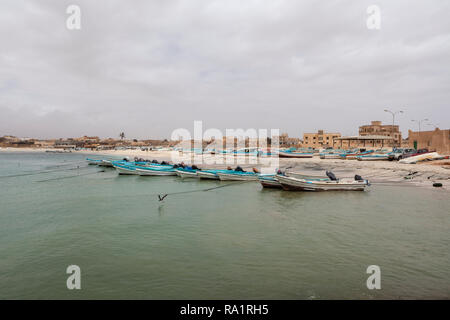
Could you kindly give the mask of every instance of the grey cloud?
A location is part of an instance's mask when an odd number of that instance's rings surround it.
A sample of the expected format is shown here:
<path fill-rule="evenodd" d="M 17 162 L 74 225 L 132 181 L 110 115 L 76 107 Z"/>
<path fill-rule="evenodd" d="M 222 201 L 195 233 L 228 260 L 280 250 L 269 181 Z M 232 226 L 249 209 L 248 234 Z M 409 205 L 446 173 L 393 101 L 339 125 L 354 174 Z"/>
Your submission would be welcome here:
<path fill-rule="evenodd" d="M 231 128 L 279 128 L 293 136 L 319 129 L 355 134 L 358 126 L 373 120 L 391 121 L 390 115 L 383 112 L 386 107 L 405 110 L 405 115 L 397 118 L 403 132 L 412 127 L 411 119 L 427 117 L 442 127 L 449 127 L 450 69 L 450 21 L 447 16 L 450 6 L 449 1 L 377 1 L 382 13 L 382 28 L 378 32 L 366 29 L 366 9 L 373 1 L 239 1 L 235 0 L 149 1 L 35 1 L 7 0 L 1 2 L 0 19 L 0 135 L 11 134 L 22 136 L 59 137 L 84 135 L 116 136 L 124 130 L 129 138 L 168 137 L 174 128 L 185 127 L 191 130 L 194 120 L 204 120 L 204 127 Z M 67 5 L 77 3 L 82 9 L 82 31 L 68 31 L 65 26 Z"/>

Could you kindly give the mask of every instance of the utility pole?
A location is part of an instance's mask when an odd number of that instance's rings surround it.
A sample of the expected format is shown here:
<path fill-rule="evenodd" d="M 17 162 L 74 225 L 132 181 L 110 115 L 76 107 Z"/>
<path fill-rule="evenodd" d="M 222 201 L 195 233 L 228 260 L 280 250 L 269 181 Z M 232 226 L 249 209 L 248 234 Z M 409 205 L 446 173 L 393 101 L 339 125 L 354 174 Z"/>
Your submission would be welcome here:
<path fill-rule="evenodd" d="M 427 118 L 419 120 L 412 120 L 410 121 L 418 123 L 419 132 L 418 133 L 418 140 L 420 140 L 421 127 L 421 123 L 424 121 L 429 121 L 429 119 Z M 418 147 L 418 142 L 417 144 L 417 149 Z"/>
<path fill-rule="evenodd" d="M 392 115 L 392 119 L 391 136 L 392 136 L 394 140 L 393 141 L 393 147 L 395 147 L 395 141 L 396 143 L 394 136 L 394 132 L 395 116 L 397 114 L 403 114 L 403 111 L 398 111 L 394 112 L 387 109 L 384 110 L 384 111 L 390 113 Z"/>

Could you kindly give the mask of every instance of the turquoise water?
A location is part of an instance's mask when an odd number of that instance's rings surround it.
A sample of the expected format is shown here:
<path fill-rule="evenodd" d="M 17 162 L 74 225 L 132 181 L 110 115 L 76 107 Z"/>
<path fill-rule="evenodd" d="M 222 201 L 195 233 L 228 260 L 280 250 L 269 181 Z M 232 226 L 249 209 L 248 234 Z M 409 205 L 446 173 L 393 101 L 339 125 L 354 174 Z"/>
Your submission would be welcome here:
<path fill-rule="evenodd" d="M 0 153 L 0 299 L 76 299 L 80 298 L 95 299 L 311 299 L 450 298 L 450 197 L 445 190 L 373 185 L 367 192 L 301 193 L 262 189 L 258 183 L 241 183 L 209 191 L 169 195 L 162 203 L 158 201 L 157 194 L 199 190 L 221 185 L 229 182 L 188 180 L 180 181 L 178 177 L 156 177 L 118 176 L 114 170 L 87 166 L 81 154 Z M 68 290 L 66 286 L 66 267 L 73 264 L 81 267 L 81 290 Z M 366 267 L 377 264 L 381 269 L 381 290 L 369 290 L 366 286 Z"/>

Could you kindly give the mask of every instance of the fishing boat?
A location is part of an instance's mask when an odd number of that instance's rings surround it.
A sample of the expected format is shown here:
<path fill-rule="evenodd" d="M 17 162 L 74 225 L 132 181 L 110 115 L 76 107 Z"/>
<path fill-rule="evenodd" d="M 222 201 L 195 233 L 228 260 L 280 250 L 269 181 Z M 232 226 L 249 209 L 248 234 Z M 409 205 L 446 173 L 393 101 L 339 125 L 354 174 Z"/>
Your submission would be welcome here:
<path fill-rule="evenodd" d="M 356 156 L 356 159 L 360 161 L 372 161 L 387 160 L 389 159 L 389 155 L 387 154 L 377 154 L 373 153 L 375 154 L 369 154 Z"/>
<path fill-rule="evenodd" d="M 102 159 L 100 163 L 97 165 L 101 166 L 108 167 L 113 167 L 112 160 L 108 160 Z"/>
<path fill-rule="evenodd" d="M 138 174 L 134 165 L 129 164 L 125 164 L 121 162 L 117 161 L 113 161 L 115 162 L 112 162 L 112 166 L 116 169 L 119 175 L 134 175 Z"/>
<path fill-rule="evenodd" d="M 339 159 L 341 158 L 340 153 L 328 152 L 324 153 L 320 153 L 319 155 L 320 159 Z"/>
<path fill-rule="evenodd" d="M 183 179 L 186 178 L 198 178 L 197 173 L 198 170 L 190 168 L 176 168 L 175 171 L 178 176 Z"/>
<path fill-rule="evenodd" d="M 399 163 L 412 164 L 422 161 L 428 160 L 437 159 L 440 157 L 438 153 L 436 152 L 427 152 L 429 153 L 425 153 L 399 160 Z"/>
<path fill-rule="evenodd" d="M 258 179 L 261 184 L 264 188 L 282 188 L 282 187 L 278 180 L 276 180 L 275 175 L 276 174 L 262 174 L 258 176 Z"/>
<path fill-rule="evenodd" d="M 252 172 L 239 171 L 231 170 L 225 170 L 216 173 L 221 181 L 248 181 L 252 180 L 254 181 L 258 180 L 258 178 L 259 174 Z"/>
<path fill-rule="evenodd" d="M 329 180 L 329 178 L 325 176 L 321 175 L 316 175 L 308 174 L 297 172 L 286 171 L 285 174 L 287 176 L 294 177 L 299 179 L 314 180 Z"/>
<path fill-rule="evenodd" d="M 219 177 L 217 173 L 220 171 L 227 171 L 225 170 L 203 170 L 195 172 L 200 179 L 206 179 L 219 180 Z"/>
<path fill-rule="evenodd" d="M 311 158 L 315 155 L 314 154 L 313 152 L 298 152 L 290 150 L 281 151 L 281 149 L 278 154 L 279 157 L 282 158 Z"/>
<path fill-rule="evenodd" d="M 358 159 L 356 158 L 359 156 L 361 156 L 370 154 L 374 152 L 374 150 L 368 150 L 366 151 L 355 151 L 347 153 L 341 154 L 341 159 L 352 160 Z"/>
<path fill-rule="evenodd" d="M 177 175 L 175 169 L 171 168 L 162 168 L 150 167 L 134 166 L 138 175 L 143 176 L 172 176 Z"/>
<path fill-rule="evenodd" d="M 86 158 L 86 162 L 87 161 L 89 165 L 99 165 L 102 161 L 103 160 L 97 159 Z"/>
<path fill-rule="evenodd" d="M 295 191 L 334 191 L 332 190 L 341 191 L 364 191 L 366 186 L 370 185 L 369 184 L 368 180 L 355 180 L 349 179 L 327 180 L 314 180 L 298 179 L 298 178 L 281 175 L 277 175 L 276 178 L 280 183 L 284 190 Z"/>

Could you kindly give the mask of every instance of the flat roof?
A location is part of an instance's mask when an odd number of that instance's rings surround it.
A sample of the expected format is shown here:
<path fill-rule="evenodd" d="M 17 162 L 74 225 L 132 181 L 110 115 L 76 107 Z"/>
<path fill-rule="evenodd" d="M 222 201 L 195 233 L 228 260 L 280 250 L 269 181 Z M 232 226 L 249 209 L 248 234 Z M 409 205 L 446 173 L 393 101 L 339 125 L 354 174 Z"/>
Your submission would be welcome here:
<path fill-rule="evenodd" d="M 394 138 L 392 137 L 380 135 L 369 135 L 365 136 L 349 136 L 337 138 L 334 140 L 393 140 Z"/>

